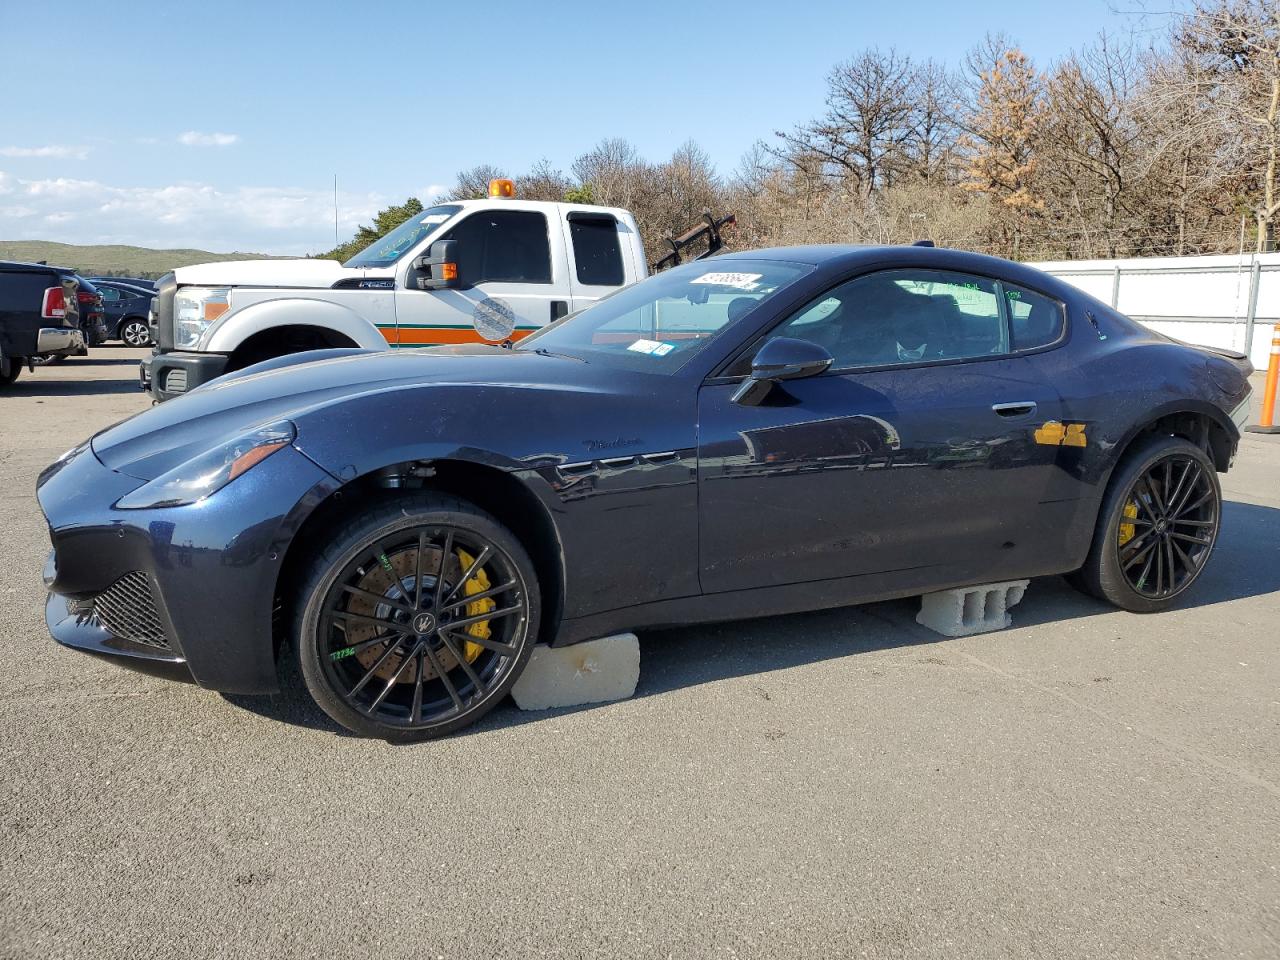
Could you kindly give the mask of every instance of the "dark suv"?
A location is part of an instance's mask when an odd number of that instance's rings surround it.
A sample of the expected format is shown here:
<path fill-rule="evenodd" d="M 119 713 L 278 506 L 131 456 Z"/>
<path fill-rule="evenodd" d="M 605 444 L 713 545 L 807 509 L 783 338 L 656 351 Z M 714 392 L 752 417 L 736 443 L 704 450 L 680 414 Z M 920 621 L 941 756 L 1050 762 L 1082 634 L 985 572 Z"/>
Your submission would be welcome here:
<path fill-rule="evenodd" d="M 99 294 L 68 269 L 40 264 L 0 261 L 0 388 L 6 387 L 17 379 L 22 367 L 50 358 L 84 352 L 86 344 L 82 324 L 82 305 L 92 308 L 93 302 L 82 304 L 82 295 L 100 304 Z"/>

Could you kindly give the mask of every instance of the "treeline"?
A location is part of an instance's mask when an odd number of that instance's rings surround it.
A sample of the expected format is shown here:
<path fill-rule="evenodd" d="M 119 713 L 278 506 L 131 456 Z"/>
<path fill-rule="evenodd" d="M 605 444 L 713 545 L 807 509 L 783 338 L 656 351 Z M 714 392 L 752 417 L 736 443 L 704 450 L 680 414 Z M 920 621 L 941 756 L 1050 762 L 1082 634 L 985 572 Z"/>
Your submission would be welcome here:
<path fill-rule="evenodd" d="M 515 178 L 521 198 L 594 202 L 633 210 L 651 256 L 659 256 L 666 237 L 687 227 L 705 209 L 738 214 L 734 247 L 817 242 L 900 243 L 920 239 L 1022 259 L 1052 259 L 1199 254 L 1271 249 L 1280 191 L 1280 13 L 1270 0 L 1203 0 L 1185 12 L 1144 20 L 1148 46 L 1108 35 L 1041 68 L 1005 36 L 988 36 L 957 68 L 880 49 L 867 49 L 830 70 L 825 107 L 813 120 L 759 141 L 731 175 L 721 175 L 696 143 L 685 143 L 666 162 L 650 162 L 623 139 L 604 140 L 562 172 L 543 162 Z M 414 200 L 383 212 L 350 243 L 327 256 L 350 255 L 422 207 Z M 450 198 L 484 197 L 488 180 L 509 172 L 479 166 L 459 174 Z"/>

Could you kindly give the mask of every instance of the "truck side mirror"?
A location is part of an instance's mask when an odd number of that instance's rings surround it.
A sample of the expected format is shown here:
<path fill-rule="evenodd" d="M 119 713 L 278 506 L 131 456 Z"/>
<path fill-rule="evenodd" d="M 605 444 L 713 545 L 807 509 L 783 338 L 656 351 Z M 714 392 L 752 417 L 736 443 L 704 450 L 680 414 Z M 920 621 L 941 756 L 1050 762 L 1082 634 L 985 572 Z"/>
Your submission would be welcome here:
<path fill-rule="evenodd" d="M 423 256 L 416 259 L 413 265 L 415 270 L 425 272 L 427 276 L 419 277 L 416 282 L 419 288 L 425 290 L 456 288 L 460 286 L 457 258 L 457 248 L 458 242 L 455 238 L 435 241 L 429 248 L 429 256 Z"/>

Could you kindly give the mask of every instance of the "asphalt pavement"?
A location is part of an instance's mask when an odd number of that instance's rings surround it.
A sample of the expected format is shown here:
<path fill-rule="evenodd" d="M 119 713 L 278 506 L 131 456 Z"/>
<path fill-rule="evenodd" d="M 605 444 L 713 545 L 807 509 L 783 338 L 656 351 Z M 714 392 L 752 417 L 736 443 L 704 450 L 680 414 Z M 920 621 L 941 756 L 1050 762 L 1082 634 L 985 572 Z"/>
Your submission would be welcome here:
<path fill-rule="evenodd" d="M 45 633 L 40 575 L 49 540 L 33 494 L 36 473 L 70 445 L 149 404 L 136 388 L 136 350 L 109 348 L 24 377 L 0 399 L 0 929 L 0 957 L 941 957 L 1280 957 L 1280 437 L 1245 436 L 1236 469 L 1224 477 L 1225 525 L 1211 566 L 1179 610 L 1146 617 L 1116 611 L 1052 579 L 1033 581 L 1008 631 L 947 641 L 916 625 L 911 602 L 641 635 L 641 682 L 634 700 L 532 714 L 504 704 L 475 729 L 442 741 L 401 747 L 346 736 L 296 689 L 274 698 L 231 697 L 141 676 L 60 648 Z"/>

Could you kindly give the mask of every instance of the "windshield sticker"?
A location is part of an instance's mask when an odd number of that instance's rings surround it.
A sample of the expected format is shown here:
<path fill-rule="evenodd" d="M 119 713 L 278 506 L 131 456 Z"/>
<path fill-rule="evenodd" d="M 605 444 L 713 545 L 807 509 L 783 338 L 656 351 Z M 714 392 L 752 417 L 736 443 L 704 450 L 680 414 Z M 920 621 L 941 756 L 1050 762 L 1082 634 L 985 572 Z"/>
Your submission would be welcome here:
<path fill-rule="evenodd" d="M 629 351 L 661 357 L 666 355 L 674 349 L 674 344 L 644 339 L 639 339 L 634 342 L 627 348 Z"/>
<path fill-rule="evenodd" d="M 763 274 L 752 273 L 716 272 L 704 274 L 689 281 L 695 284 L 706 284 L 732 287 L 745 290 L 754 290 L 759 286 L 758 282 Z"/>
<path fill-rule="evenodd" d="M 450 218 L 451 214 L 428 214 L 418 222 L 422 225 L 430 225 L 442 223 Z"/>

